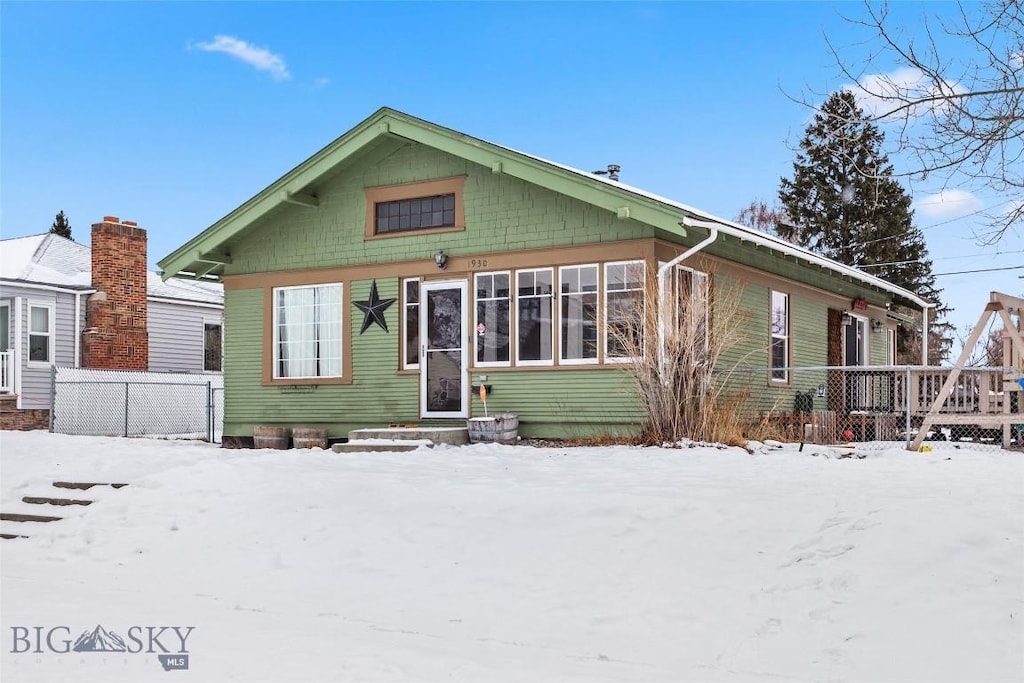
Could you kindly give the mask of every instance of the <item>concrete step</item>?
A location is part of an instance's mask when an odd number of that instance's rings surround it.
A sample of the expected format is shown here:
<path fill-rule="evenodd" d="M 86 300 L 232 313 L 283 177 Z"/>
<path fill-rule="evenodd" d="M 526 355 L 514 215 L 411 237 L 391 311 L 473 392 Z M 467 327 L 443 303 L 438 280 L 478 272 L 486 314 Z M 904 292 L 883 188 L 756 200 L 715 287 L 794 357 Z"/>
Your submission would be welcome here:
<path fill-rule="evenodd" d="M 22 501 L 26 503 L 40 505 L 46 505 L 44 504 L 59 506 L 77 505 L 82 506 L 90 505 L 95 501 L 89 500 L 35 496 L 23 496 Z"/>
<path fill-rule="evenodd" d="M 347 443 L 335 443 L 331 448 L 333 452 L 338 453 L 390 452 L 404 452 L 413 451 L 422 446 L 433 447 L 433 442 L 427 439 L 399 439 L 371 438 L 351 439 Z"/>
<path fill-rule="evenodd" d="M 100 486 L 108 486 L 114 489 L 120 489 L 129 485 L 126 483 L 109 483 L 87 482 L 78 482 L 56 481 L 51 484 L 56 488 L 72 489 L 87 490 L 93 487 Z"/>
<path fill-rule="evenodd" d="M 427 440 L 435 444 L 464 445 L 469 443 L 468 431 L 466 427 L 437 427 L 415 426 L 404 426 L 400 427 L 368 428 L 349 431 L 349 441 L 366 440 L 370 439 L 377 440 L 400 441 L 406 440 L 417 441 Z"/>
<path fill-rule="evenodd" d="M 0 521 L 21 522 L 51 522 L 61 520 L 61 517 L 38 515 L 15 513 L 0 513 Z"/>

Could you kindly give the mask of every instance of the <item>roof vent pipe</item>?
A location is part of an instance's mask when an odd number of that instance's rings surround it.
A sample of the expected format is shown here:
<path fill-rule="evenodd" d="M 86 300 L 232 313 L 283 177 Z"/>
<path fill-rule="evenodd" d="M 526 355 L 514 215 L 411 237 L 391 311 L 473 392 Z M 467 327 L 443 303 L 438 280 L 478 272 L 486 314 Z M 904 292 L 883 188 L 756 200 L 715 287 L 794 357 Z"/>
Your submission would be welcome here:
<path fill-rule="evenodd" d="M 603 176 L 607 175 L 610 180 L 617 181 L 619 180 L 619 174 L 621 167 L 616 164 L 607 164 L 607 170 L 602 170 L 594 171 L 593 174 Z"/>

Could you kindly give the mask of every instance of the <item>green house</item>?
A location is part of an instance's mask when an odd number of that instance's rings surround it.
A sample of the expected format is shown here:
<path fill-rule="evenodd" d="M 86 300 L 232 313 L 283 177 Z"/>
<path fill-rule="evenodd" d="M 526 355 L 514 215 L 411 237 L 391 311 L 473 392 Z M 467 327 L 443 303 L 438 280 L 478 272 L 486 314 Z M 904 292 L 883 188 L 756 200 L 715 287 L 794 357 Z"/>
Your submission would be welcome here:
<path fill-rule="evenodd" d="M 384 107 L 160 261 L 164 276 L 221 280 L 225 290 L 225 436 L 250 436 L 255 425 L 322 427 L 337 438 L 356 428 L 464 419 L 483 414 L 479 385 L 489 387 L 487 410 L 518 413 L 523 436 L 563 437 L 629 432 L 641 418 L 626 369 L 633 360 L 620 335 L 626 314 L 653 305 L 660 320 L 670 321 L 689 305 L 714 313 L 717 293 L 741 286 L 750 339 L 741 350 L 747 363 L 767 368 L 758 390 L 765 393 L 794 391 L 790 367 L 892 363 L 896 321 L 891 306 L 927 309 L 929 304 L 913 293 L 770 236 L 599 175 L 530 156 Z M 700 282 L 711 282 L 712 302 L 680 299 L 679 292 L 701 292 Z M 656 298 L 644 286 L 654 278 L 663 285 Z"/>

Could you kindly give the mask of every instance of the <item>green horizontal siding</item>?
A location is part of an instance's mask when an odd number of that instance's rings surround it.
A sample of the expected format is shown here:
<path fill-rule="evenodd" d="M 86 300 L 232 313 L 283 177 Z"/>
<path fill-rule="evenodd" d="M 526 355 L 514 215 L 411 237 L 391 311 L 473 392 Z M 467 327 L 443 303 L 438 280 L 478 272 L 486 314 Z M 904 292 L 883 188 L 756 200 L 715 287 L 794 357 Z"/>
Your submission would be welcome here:
<path fill-rule="evenodd" d="M 263 290 L 230 290 L 226 292 L 227 329 L 231 330 L 231 343 L 225 355 L 225 435 L 250 436 L 254 425 L 315 426 L 328 428 L 331 438 L 346 436 L 351 429 L 419 421 L 419 375 L 397 372 L 400 337 L 397 303 L 387 310 L 390 334 L 374 324 L 362 335 L 358 334 L 363 318 L 353 305 L 347 313 L 353 369 L 351 385 L 321 385 L 309 390 L 262 386 L 263 344 Z M 485 373 L 493 390 L 487 408 L 492 412 L 516 412 L 520 417 L 522 434 L 527 436 L 566 437 L 620 434 L 629 432 L 641 417 L 630 389 L 628 373 L 618 366 L 589 369 L 551 370 L 478 371 L 473 378 Z M 398 297 L 398 279 L 377 279 L 380 298 Z M 370 280 L 350 283 L 352 301 L 368 297 Z M 473 415 L 485 413 L 478 395 L 473 396 Z"/>

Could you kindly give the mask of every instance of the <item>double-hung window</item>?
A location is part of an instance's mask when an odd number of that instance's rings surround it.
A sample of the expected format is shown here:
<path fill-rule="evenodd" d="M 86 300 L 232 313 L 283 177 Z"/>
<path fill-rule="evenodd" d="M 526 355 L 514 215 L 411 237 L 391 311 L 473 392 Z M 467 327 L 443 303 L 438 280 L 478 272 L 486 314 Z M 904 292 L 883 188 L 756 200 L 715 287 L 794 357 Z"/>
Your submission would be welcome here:
<path fill-rule="evenodd" d="M 771 295 L 770 332 L 770 379 L 774 382 L 787 382 L 789 378 L 788 362 L 789 356 L 789 299 L 788 294 L 772 290 Z"/>
<path fill-rule="evenodd" d="M 624 361 L 643 357 L 645 341 L 644 337 L 645 317 L 644 294 L 645 286 L 645 265 L 643 261 L 630 261 L 605 264 L 605 314 L 606 318 L 605 339 L 605 360 L 611 362 Z"/>
<path fill-rule="evenodd" d="M 582 266 L 559 267 L 560 306 L 560 363 L 565 364 L 577 364 L 596 363 L 598 356 L 598 265 L 584 265 Z"/>
<path fill-rule="evenodd" d="M 548 268 L 516 271 L 516 330 L 517 344 L 516 363 L 521 366 L 536 365 L 551 365 L 553 361 L 553 268 Z"/>
<path fill-rule="evenodd" d="M 476 321 L 475 325 L 476 353 L 475 364 L 482 367 L 491 366 L 508 366 L 510 362 L 510 325 L 511 305 L 510 272 L 496 272 L 475 274 Z"/>
<path fill-rule="evenodd" d="M 273 375 L 275 379 L 324 378 L 337 378 L 342 376 L 342 328 L 343 313 L 341 284 L 323 284 L 325 285 L 274 288 L 273 293 Z"/>
<path fill-rule="evenodd" d="M 53 308 L 50 306 L 29 304 L 29 362 L 51 363 L 53 359 Z"/>

